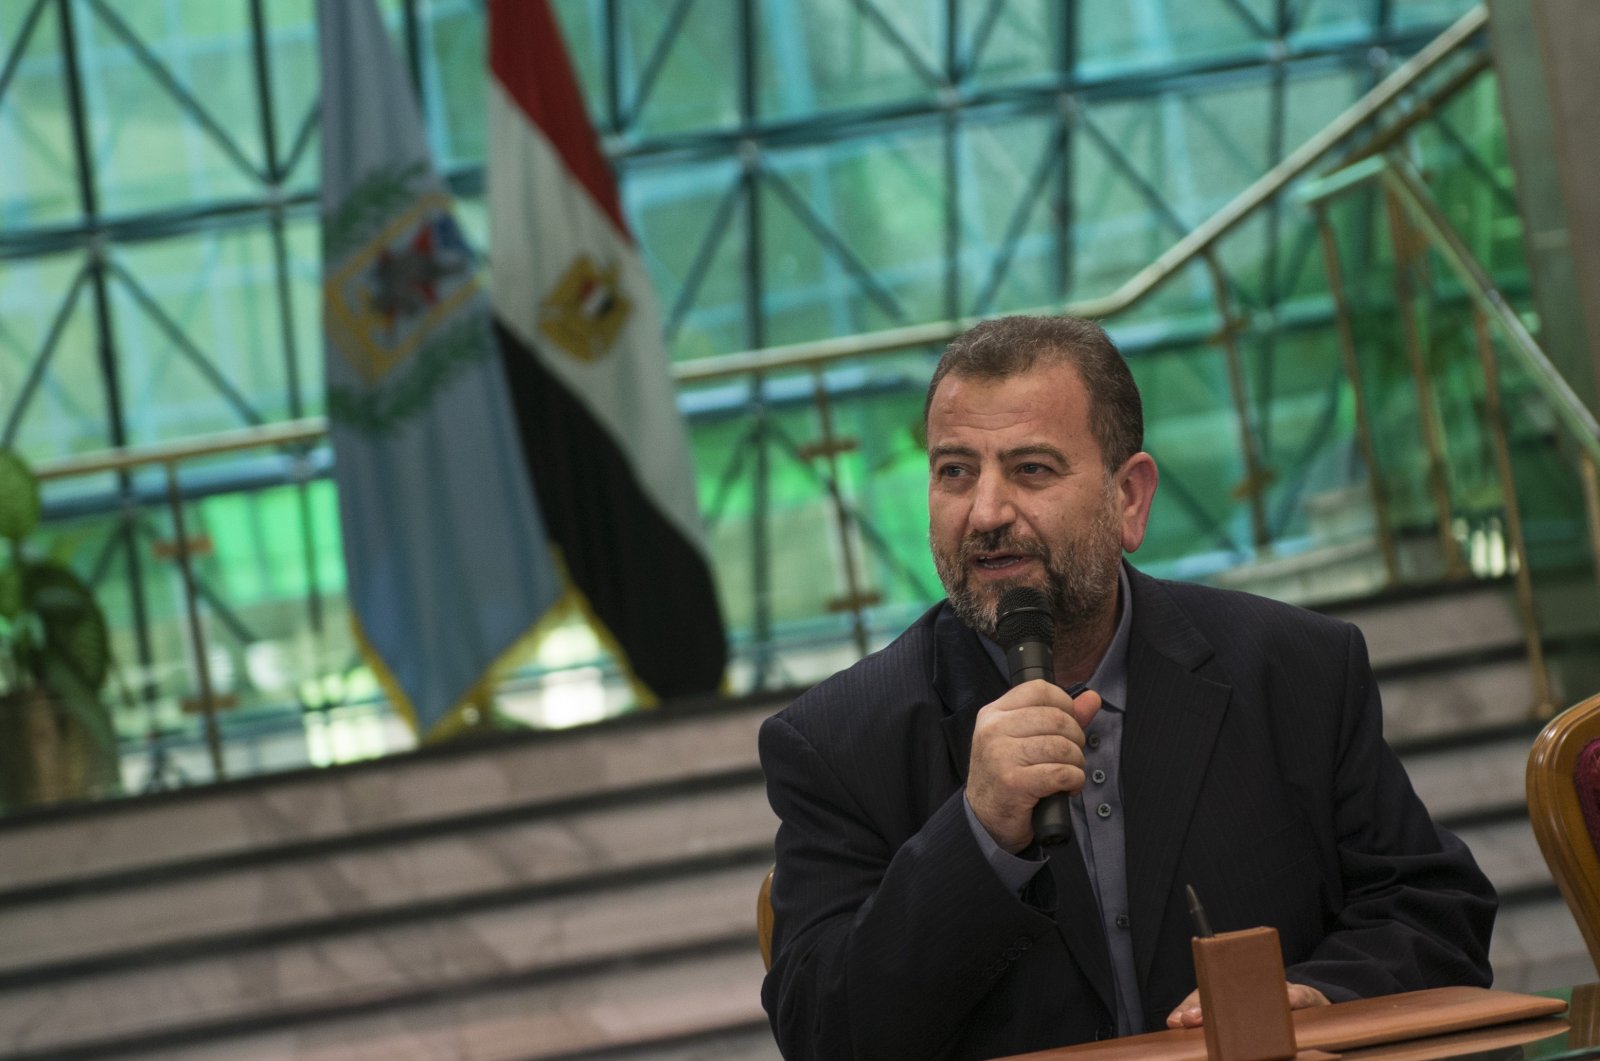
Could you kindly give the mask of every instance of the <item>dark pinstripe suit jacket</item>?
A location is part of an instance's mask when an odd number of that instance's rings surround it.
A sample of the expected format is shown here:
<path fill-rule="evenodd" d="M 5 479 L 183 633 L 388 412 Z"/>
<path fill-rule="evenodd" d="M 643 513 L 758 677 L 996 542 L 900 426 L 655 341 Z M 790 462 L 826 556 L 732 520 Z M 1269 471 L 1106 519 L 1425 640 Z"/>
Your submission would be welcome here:
<path fill-rule="evenodd" d="M 1496 903 L 1492 889 L 1459 839 L 1435 827 L 1382 736 L 1379 700 L 1361 635 L 1353 626 L 1250 595 L 1152 579 L 1130 569 L 1134 606 L 1122 767 L 1131 930 L 1147 1029 L 1155 1029 L 1195 984 L 1183 884 L 1194 884 L 1217 932 L 1265 924 L 1279 930 L 1290 980 L 1318 986 L 1336 1001 L 1441 985 L 1489 983 L 1488 944 Z M 770 801 L 781 821 L 776 843 L 774 962 L 762 998 L 787 1058 L 985 1058 L 1104 1037 L 1114 1030 L 1109 961 L 1083 862 L 1073 847 L 1054 854 L 1020 901 L 1001 885 L 972 836 L 960 801 L 976 713 L 1006 686 L 975 636 L 941 603 L 887 648 L 817 686 L 764 724 L 759 741 Z"/>

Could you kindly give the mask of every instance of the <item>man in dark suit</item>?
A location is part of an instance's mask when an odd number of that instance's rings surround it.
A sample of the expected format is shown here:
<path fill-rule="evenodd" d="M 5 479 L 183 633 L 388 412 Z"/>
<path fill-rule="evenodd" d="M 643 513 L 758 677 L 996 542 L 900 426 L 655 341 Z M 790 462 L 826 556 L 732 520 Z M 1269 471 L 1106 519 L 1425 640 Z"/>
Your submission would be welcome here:
<path fill-rule="evenodd" d="M 1279 931 L 1293 1007 L 1449 984 L 1486 984 L 1495 895 L 1462 843 L 1433 824 L 1381 734 L 1381 707 L 1361 636 L 1355 627 L 1259 597 L 1148 578 L 1121 561 L 1141 544 L 1159 474 L 1143 447 L 1140 396 L 1122 359 L 1098 325 L 1069 318 L 1008 318 L 981 324 L 951 343 L 928 389 L 930 547 L 948 596 L 891 645 L 821 684 L 764 724 L 759 741 L 770 801 L 780 820 L 774 888 L 774 961 L 762 994 L 780 1045 L 790 1059 L 982 1058 L 1200 1022 L 1183 886 L 1194 885 L 1217 932 L 1267 924 Z M 1045 591 L 1055 617 L 1054 684 L 1037 680 L 1009 689 L 994 632 L 1000 593 L 1021 584 Z M 1073 793 L 1074 837 L 1041 849 L 1030 826 L 1034 803 L 1056 792 Z"/>

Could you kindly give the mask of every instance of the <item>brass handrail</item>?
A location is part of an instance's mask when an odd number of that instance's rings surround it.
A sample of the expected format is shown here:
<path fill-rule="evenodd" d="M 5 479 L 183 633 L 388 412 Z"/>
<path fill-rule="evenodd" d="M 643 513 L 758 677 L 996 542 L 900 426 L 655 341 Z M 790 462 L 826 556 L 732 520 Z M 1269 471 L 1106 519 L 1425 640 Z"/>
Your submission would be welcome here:
<path fill-rule="evenodd" d="M 1383 180 L 1396 194 L 1419 227 L 1426 231 L 1442 257 L 1465 285 L 1471 298 L 1500 328 L 1510 341 L 1511 347 L 1572 438 L 1592 457 L 1600 461 L 1600 423 L 1583 403 L 1528 330 L 1439 207 L 1410 162 L 1400 155 L 1390 155 L 1382 172 Z"/>
<path fill-rule="evenodd" d="M 1551 361 L 1440 208 L 1410 160 L 1393 152 L 1368 158 L 1309 183 L 1296 196 L 1309 205 L 1317 206 L 1377 179 L 1393 194 L 1465 287 L 1468 297 L 1508 338 L 1511 349 L 1555 413 L 1569 437 L 1592 459 L 1600 462 L 1600 424 Z"/>
<path fill-rule="evenodd" d="M 313 445 L 328 433 L 327 417 L 315 416 L 300 419 L 143 446 L 132 446 L 98 451 L 40 463 L 35 466 L 35 474 L 41 480 L 67 478 L 109 472 L 127 471 L 150 465 L 177 465 L 191 460 L 223 453 L 269 446 Z"/>
<path fill-rule="evenodd" d="M 1596 476 L 1600 458 L 1600 424 L 1548 358 L 1439 205 L 1409 159 L 1394 150 L 1362 160 L 1300 188 L 1298 198 L 1318 213 L 1332 271 L 1338 264 L 1325 214 L 1330 201 L 1369 183 L 1381 184 L 1388 206 L 1391 232 L 1396 238 L 1396 276 L 1404 276 L 1407 255 L 1399 235 L 1402 227 L 1418 231 L 1462 284 L 1472 304 L 1475 345 L 1485 387 L 1485 414 L 1505 511 L 1507 540 L 1514 560 L 1513 577 L 1517 607 L 1534 688 L 1533 714 L 1548 718 L 1558 710 L 1546 661 L 1503 406 L 1498 368 L 1489 331 L 1493 324 L 1510 340 L 1510 348 L 1568 436 L 1580 447 L 1579 473 L 1596 576 L 1600 580 L 1600 483 Z M 1397 296 L 1408 347 L 1418 347 L 1410 293 L 1402 287 Z M 1430 479 L 1436 493 L 1443 493 L 1442 444 L 1429 437 Z M 1418 399 L 1425 430 L 1432 425 L 1431 392 L 1424 372 L 1417 377 Z M 1349 312 L 1345 298 L 1335 289 L 1341 318 Z M 1377 465 L 1369 455 L 1369 471 L 1377 484 Z M 1448 501 L 1441 519 L 1448 519 Z"/>
<path fill-rule="evenodd" d="M 1480 4 L 1464 15 L 1311 138 L 1270 169 L 1199 226 L 1192 230 L 1112 293 L 1078 302 L 1042 307 L 1030 312 L 1045 314 L 1061 313 L 1094 319 L 1113 316 L 1135 306 L 1196 259 L 1210 253 L 1217 241 L 1278 195 L 1359 128 L 1368 123 L 1488 26 L 1487 8 Z M 963 318 L 696 359 L 674 367 L 679 383 L 700 382 L 764 371 L 802 368 L 838 360 L 945 344 L 979 319 Z M 1420 118 L 1410 116 L 1384 132 L 1389 136 Z"/>

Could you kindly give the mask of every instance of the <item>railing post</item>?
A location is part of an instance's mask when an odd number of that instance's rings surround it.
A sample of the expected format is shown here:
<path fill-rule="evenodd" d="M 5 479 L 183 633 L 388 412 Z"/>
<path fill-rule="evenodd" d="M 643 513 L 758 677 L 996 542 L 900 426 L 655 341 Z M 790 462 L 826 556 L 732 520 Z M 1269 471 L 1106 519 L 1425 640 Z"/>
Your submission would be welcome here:
<path fill-rule="evenodd" d="M 1417 253 L 1401 206 L 1394 194 L 1386 187 L 1384 194 L 1389 231 L 1395 259 L 1395 298 L 1401 321 L 1404 344 L 1415 387 L 1421 432 L 1428 459 L 1428 479 L 1447 579 L 1464 578 L 1469 572 L 1453 532 L 1447 468 L 1442 433 L 1434 403 L 1415 306 L 1415 292 L 1411 271 Z"/>
<path fill-rule="evenodd" d="M 1271 537 L 1266 517 L 1263 496 L 1273 476 L 1271 470 L 1262 465 L 1251 425 L 1248 397 L 1237 340 L 1239 322 L 1233 315 L 1224 274 L 1214 255 L 1209 251 L 1203 256 L 1212 281 L 1214 297 L 1222 324 L 1217 338 L 1224 348 L 1231 394 L 1239 433 L 1241 454 L 1245 469 L 1245 479 L 1235 490 L 1236 495 L 1249 501 L 1253 544 L 1257 557 L 1264 556 L 1271 551 Z"/>
<path fill-rule="evenodd" d="M 168 497 L 174 525 L 174 552 L 178 565 L 184 591 L 186 617 L 195 661 L 196 675 L 208 746 L 215 780 L 223 780 L 226 774 L 203 627 L 200 616 L 198 594 L 192 562 L 175 459 L 164 462 Z"/>
<path fill-rule="evenodd" d="M 877 595 L 867 593 L 860 587 L 851 532 L 850 517 L 841 489 L 838 455 L 856 447 L 854 440 L 838 438 L 834 431 L 830 401 L 827 391 L 824 366 L 816 363 L 813 367 L 813 400 L 818 416 L 821 438 L 817 444 L 806 448 L 802 457 L 821 457 L 826 461 L 827 469 L 824 480 L 834 514 L 846 584 L 845 597 L 829 603 L 829 611 L 850 611 L 852 618 L 852 631 L 859 657 L 865 657 L 869 649 L 868 639 L 863 609 L 878 600 Z"/>
<path fill-rule="evenodd" d="M 1585 449 L 1580 460 L 1580 473 L 1589 538 L 1589 543 L 1597 586 L 1600 587 L 1600 470 L 1593 455 Z"/>
<path fill-rule="evenodd" d="M 1376 527 L 1388 585 L 1395 586 L 1400 580 L 1398 553 L 1390 519 L 1387 487 L 1378 461 L 1369 408 L 1365 396 L 1351 322 L 1352 318 L 1345 287 L 1336 237 L 1323 204 L 1319 203 L 1314 206 L 1316 223 L 1322 246 L 1330 294 L 1334 301 L 1342 365 L 1353 395 L 1356 433 L 1359 448 L 1368 471 L 1369 489 L 1374 510 Z"/>
<path fill-rule="evenodd" d="M 768 420 L 771 414 L 765 402 L 764 387 L 765 374 L 758 371 L 751 375 L 750 392 L 751 411 L 754 418 L 752 441 L 755 448 L 755 461 L 752 483 L 751 539 L 752 584 L 754 600 L 753 633 L 755 655 L 752 682 L 752 690 L 765 689 L 772 665 L 771 567 L 769 526 L 771 461 Z"/>
<path fill-rule="evenodd" d="M 1531 574 L 1502 403 L 1498 368 L 1486 318 L 1481 309 L 1474 307 L 1473 321 L 1477 350 L 1485 382 L 1485 416 L 1492 440 L 1497 474 L 1503 496 L 1508 538 L 1515 566 L 1514 581 L 1517 602 L 1534 688 L 1534 716 L 1542 718 L 1552 717 L 1557 708 L 1551 694 L 1551 685 L 1535 601 Z"/>

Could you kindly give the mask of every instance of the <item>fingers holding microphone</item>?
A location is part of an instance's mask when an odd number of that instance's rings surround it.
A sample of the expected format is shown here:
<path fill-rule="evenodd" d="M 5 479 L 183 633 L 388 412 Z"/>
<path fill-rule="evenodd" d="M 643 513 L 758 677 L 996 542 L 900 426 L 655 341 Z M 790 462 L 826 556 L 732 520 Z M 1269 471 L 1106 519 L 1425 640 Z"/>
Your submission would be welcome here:
<path fill-rule="evenodd" d="M 1002 849 L 1015 854 L 1034 840 L 1033 811 L 1039 800 L 1061 793 L 1077 793 L 1085 783 L 1083 751 L 1085 736 L 1076 716 L 1090 717 L 1099 706 L 1099 696 L 1088 690 L 1075 699 L 1050 681 L 1034 680 L 1018 685 L 980 711 L 975 724 L 966 791 L 967 800 L 977 818 Z"/>
<path fill-rule="evenodd" d="M 1029 586 L 1017 586 L 1004 591 L 997 604 L 996 637 L 1004 653 L 1010 683 L 1014 688 L 1055 683 L 1053 652 L 1055 623 L 1049 600 L 1040 590 Z M 1100 707 L 1099 695 L 1088 694 L 1075 701 L 1068 694 L 1065 708 L 1070 712 L 1076 709 L 1077 748 L 1065 755 L 1073 761 L 1062 761 L 1060 755 L 1034 765 L 1055 769 L 1035 771 L 1030 781 L 1039 784 L 1043 774 L 1053 773 L 1049 788 L 1034 795 L 1027 837 L 1045 845 L 1058 845 L 1071 839 L 1072 825 L 1069 796 L 1083 786 L 1082 730 Z M 1005 831 L 1008 839 L 1015 839 L 1008 818 Z M 993 827 L 989 831 L 1001 842 Z"/>

